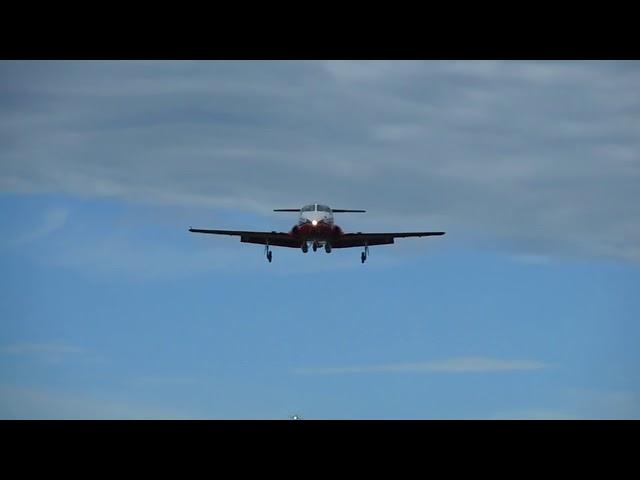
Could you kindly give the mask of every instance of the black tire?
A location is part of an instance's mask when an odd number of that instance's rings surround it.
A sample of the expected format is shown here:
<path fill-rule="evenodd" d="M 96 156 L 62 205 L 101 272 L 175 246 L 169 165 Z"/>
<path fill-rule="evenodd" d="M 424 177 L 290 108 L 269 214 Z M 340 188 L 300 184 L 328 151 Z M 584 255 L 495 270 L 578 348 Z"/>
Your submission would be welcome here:
<path fill-rule="evenodd" d="M 270 264 L 272 261 L 272 253 L 270 250 L 267 254 L 267 258 Z"/>
<path fill-rule="evenodd" d="M 362 251 L 361 258 L 361 263 L 365 263 L 366 257 L 365 253 L 363 252 Z"/>

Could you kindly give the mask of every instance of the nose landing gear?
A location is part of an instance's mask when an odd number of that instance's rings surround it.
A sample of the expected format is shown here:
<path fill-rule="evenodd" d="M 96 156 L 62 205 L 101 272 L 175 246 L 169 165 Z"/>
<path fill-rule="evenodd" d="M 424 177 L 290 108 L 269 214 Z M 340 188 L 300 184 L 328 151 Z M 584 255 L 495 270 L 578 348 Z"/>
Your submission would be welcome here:
<path fill-rule="evenodd" d="M 315 240 L 312 244 L 312 248 L 314 252 L 316 252 L 318 247 L 318 244 Z"/>

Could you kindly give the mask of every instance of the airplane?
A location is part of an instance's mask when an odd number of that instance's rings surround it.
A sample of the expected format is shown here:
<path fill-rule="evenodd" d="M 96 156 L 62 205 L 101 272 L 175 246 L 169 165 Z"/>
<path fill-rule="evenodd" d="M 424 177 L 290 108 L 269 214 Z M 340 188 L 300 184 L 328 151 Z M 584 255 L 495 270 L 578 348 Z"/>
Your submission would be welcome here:
<path fill-rule="evenodd" d="M 265 245 L 265 252 L 268 262 L 272 263 L 272 255 L 271 246 L 299 248 L 306 254 L 310 244 L 314 252 L 322 246 L 328 254 L 335 248 L 364 247 L 361 257 L 361 263 L 365 262 L 369 254 L 369 246 L 393 244 L 395 238 L 434 236 L 444 235 L 446 232 L 400 232 L 378 233 L 344 233 L 340 227 L 334 223 L 334 213 L 365 213 L 366 210 L 332 209 L 328 206 L 315 203 L 307 205 L 299 209 L 274 209 L 274 212 L 299 212 L 299 221 L 289 232 L 268 232 L 200 229 L 189 228 L 190 232 L 197 233 L 240 236 L 240 242 Z"/>

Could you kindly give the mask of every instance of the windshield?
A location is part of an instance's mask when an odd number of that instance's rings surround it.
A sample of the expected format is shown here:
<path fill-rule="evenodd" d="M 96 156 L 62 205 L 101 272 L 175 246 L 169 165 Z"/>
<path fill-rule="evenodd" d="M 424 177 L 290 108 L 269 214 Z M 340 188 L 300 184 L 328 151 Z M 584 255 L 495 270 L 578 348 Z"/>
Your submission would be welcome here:
<path fill-rule="evenodd" d="M 301 208 L 301 212 L 315 211 L 315 206 L 313 205 L 308 205 Z"/>
<path fill-rule="evenodd" d="M 326 212 L 330 212 L 330 208 L 328 206 L 322 205 L 317 205 L 317 210 L 319 211 Z"/>

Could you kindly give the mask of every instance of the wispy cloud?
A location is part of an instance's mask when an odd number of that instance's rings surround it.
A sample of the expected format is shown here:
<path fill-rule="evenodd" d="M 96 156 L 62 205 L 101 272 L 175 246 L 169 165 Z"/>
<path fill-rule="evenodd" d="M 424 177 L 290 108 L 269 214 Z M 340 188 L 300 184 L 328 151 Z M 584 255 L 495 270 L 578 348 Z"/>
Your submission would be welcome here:
<path fill-rule="evenodd" d="M 130 380 L 132 385 L 146 387 L 176 387 L 188 385 L 194 385 L 201 384 L 203 380 L 195 377 L 185 376 L 155 376 L 151 375 L 149 376 L 141 376 Z"/>
<path fill-rule="evenodd" d="M 23 233 L 15 238 L 13 242 L 14 244 L 19 245 L 26 244 L 48 235 L 62 228 L 67 222 L 69 213 L 66 209 L 59 208 L 48 210 L 45 214 L 41 224 L 29 232 Z"/>
<path fill-rule="evenodd" d="M 526 409 L 528 410 L 501 412 L 489 418 L 495 420 L 574 420 L 582 418 L 574 413 L 569 413 L 565 411 L 548 409 Z"/>
<path fill-rule="evenodd" d="M 534 406 L 498 412 L 490 418 L 494 419 L 547 419 L 551 420 L 562 419 L 640 419 L 640 394 L 635 391 L 576 388 L 567 388 L 554 399 L 552 404 L 548 404 L 544 406 Z"/>
<path fill-rule="evenodd" d="M 105 393 L 101 395 L 72 391 L 63 391 L 55 389 L 0 385 L 0 419 L 175 419 L 190 418 L 190 415 L 167 408 L 160 407 L 139 401 L 135 401 Z"/>
<path fill-rule="evenodd" d="M 71 354 L 78 354 L 87 353 L 86 349 L 74 346 L 58 343 L 19 343 L 0 346 L 0 354 L 9 355 L 34 355 L 57 356 Z"/>
<path fill-rule="evenodd" d="M 614 418 L 623 419 L 640 418 L 640 394 L 634 391 L 610 390 L 606 390 L 579 388 L 569 388 L 565 393 L 566 399 L 576 405 L 576 409 L 579 410 L 584 418 L 601 419 L 609 419 Z"/>
<path fill-rule="evenodd" d="M 514 262 L 533 265 L 545 265 L 551 263 L 551 259 L 547 256 L 541 255 L 532 255 L 522 254 L 520 255 L 512 255 L 511 258 Z"/>
<path fill-rule="evenodd" d="M 392 373 L 462 373 L 497 372 L 527 370 L 536 370 L 548 367 L 549 365 L 538 361 L 516 360 L 502 360 L 480 357 L 471 357 L 467 358 L 456 358 L 430 362 L 363 366 L 330 367 L 316 368 L 303 368 L 295 369 L 293 373 L 316 375 L 347 374 Z"/>

